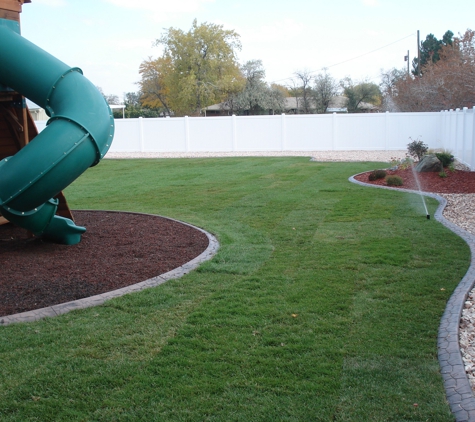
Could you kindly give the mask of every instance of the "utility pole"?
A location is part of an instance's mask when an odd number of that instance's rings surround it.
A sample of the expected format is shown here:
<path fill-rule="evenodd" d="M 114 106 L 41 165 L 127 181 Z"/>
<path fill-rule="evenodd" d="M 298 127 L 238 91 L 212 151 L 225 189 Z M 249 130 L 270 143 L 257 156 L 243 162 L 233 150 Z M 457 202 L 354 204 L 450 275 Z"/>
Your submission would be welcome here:
<path fill-rule="evenodd" d="M 419 76 L 421 75 L 421 71 L 420 54 L 420 32 L 421 31 L 417 30 L 417 54 L 418 58 L 417 71 L 417 76 Z"/>
<path fill-rule="evenodd" d="M 406 56 L 404 56 L 404 60 L 407 61 L 407 74 L 409 77 L 410 72 L 409 63 L 410 63 L 409 56 L 409 49 Z"/>

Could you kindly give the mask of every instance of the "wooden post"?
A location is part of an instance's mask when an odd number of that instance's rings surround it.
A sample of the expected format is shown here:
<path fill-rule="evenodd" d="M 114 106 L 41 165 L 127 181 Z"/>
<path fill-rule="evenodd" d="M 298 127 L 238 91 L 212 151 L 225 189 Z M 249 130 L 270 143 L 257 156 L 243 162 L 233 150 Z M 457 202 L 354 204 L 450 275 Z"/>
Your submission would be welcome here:
<path fill-rule="evenodd" d="M 19 21 L 20 19 L 20 14 L 22 10 L 22 5 L 25 3 L 30 3 L 32 0 L 0 0 L 0 18 L 3 19 Z"/>

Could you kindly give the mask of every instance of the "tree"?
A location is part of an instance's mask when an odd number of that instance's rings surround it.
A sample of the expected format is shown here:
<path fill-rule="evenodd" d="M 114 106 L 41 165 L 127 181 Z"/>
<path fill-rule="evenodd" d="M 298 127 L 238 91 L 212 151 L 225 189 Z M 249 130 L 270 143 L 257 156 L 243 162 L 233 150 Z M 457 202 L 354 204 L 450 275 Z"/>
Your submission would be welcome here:
<path fill-rule="evenodd" d="M 421 72 L 423 72 L 423 68 L 430 62 L 435 63 L 440 60 L 440 55 L 439 53 L 442 47 L 445 46 L 452 45 L 453 41 L 453 32 L 448 30 L 443 36 L 442 40 L 439 40 L 432 34 L 427 35 L 425 40 L 421 42 L 420 51 L 420 66 L 418 62 L 418 58 L 414 58 L 413 63 L 413 69 L 412 73 L 416 76 L 420 75 Z"/>
<path fill-rule="evenodd" d="M 326 71 L 322 74 L 318 74 L 314 79 L 315 84 L 313 90 L 313 100 L 315 107 L 317 113 L 326 113 L 327 110 L 332 99 L 339 94 L 339 85 Z"/>
<path fill-rule="evenodd" d="M 124 94 L 124 99 L 125 109 L 123 114 L 121 112 L 114 112 L 114 118 L 122 118 L 124 114 L 125 118 L 150 117 L 159 117 L 165 114 L 163 108 L 154 108 L 143 106 L 141 99 L 143 95 L 141 92 L 129 92 Z"/>
<path fill-rule="evenodd" d="M 347 104 L 348 112 L 351 113 L 361 112 L 361 108 L 362 103 L 366 103 L 379 104 L 381 97 L 381 93 L 379 88 L 376 84 L 366 81 L 361 82 L 355 85 L 349 77 L 347 77 L 340 82 L 343 89 L 343 94 L 348 98 Z"/>
<path fill-rule="evenodd" d="M 271 89 L 279 91 L 282 93 L 283 97 L 290 97 L 290 93 L 288 88 L 286 86 L 274 83 L 271 83 Z"/>
<path fill-rule="evenodd" d="M 397 84 L 408 76 L 406 69 L 399 69 L 393 68 L 386 71 L 380 70 L 381 78 L 380 88 L 382 96 L 382 110 L 387 111 L 395 112 L 400 111 L 395 103 L 393 99 L 397 94 Z"/>
<path fill-rule="evenodd" d="M 141 75 L 141 79 L 138 83 L 141 93 L 141 101 L 143 106 L 157 109 L 163 107 L 167 115 L 171 115 L 171 111 L 169 105 L 169 89 L 166 80 L 167 76 L 173 72 L 172 64 L 170 59 L 161 57 L 157 59 L 153 59 L 149 57 L 149 59 L 142 62 L 139 68 L 139 74 Z"/>
<path fill-rule="evenodd" d="M 251 115 L 262 114 L 267 114 L 269 110 L 281 112 L 284 108 L 284 95 L 281 89 L 277 86 L 269 87 L 265 81 L 265 72 L 261 60 L 250 60 L 241 66 L 241 74 L 245 84 L 243 88 L 240 92 L 230 95 L 227 100 L 223 103 L 223 107 L 228 109 L 232 113 L 247 114 Z"/>
<path fill-rule="evenodd" d="M 180 29 L 170 28 L 155 42 L 156 47 L 160 45 L 164 47 L 164 51 L 158 66 L 157 85 L 164 98 L 168 107 L 178 115 L 199 115 L 204 107 L 220 101 L 240 83 L 240 76 L 239 67 L 236 60 L 236 51 L 240 50 L 241 46 L 238 34 L 232 30 L 225 30 L 222 25 L 218 25 L 205 23 L 198 25 L 195 19 L 191 28 L 187 33 Z M 145 67 L 148 63 L 142 63 Z"/>
<path fill-rule="evenodd" d="M 301 97 L 300 104 L 304 114 L 309 114 L 313 112 L 314 106 L 313 101 L 314 95 L 311 86 L 312 79 L 310 71 L 306 70 L 295 71 L 294 75 L 297 77 L 297 82 Z"/>
<path fill-rule="evenodd" d="M 135 107 L 140 107 L 141 105 L 140 99 L 141 97 L 141 93 L 139 92 L 129 92 L 124 94 L 124 103 L 126 106 Z"/>
<path fill-rule="evenodd" d="M 422 69 L 422 76 L 407 77 L 397 82 L 393 100 L 401 111 L 439 111 L 445 109 L 453 109 L 463 107 L 473 107 L 475 103 L 475 31 L 468 29 L 464 34 L 454 38 L 451 44 L 444 45 L 438 52 L 439 58 L 438 62 L 429 61 Z"/>
<path fill-rule="evenodd" d="M 96 87 L 98 90 L 102 95 L 108 104 L 112 105 L 116 105 L 120 104 L 120 101 L 118 96 L 114 94 L 105 94 L 103 91 L 102 87 L 96 86 Z"/>

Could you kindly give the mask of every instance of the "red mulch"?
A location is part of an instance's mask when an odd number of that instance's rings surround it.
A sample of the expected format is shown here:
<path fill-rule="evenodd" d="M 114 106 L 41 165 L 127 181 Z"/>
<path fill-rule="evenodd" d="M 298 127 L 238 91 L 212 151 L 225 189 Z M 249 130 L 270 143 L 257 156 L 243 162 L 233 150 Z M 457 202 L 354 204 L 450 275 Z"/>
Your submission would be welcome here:
<path fill-rule="evenodd" d="M 416 173 L 420 182 L 421 190 L 425 192 L 440 193 L 461 193 L 459 194 L 475 193 L 475 172 L 457 170 L 453 172 L 447 169 L 445 169 L 446 177 L 441 177 L 438 172 L 434 172 Z M 403 180 L 403 185 L 396 188 L 418 190 L 418 187 L 412 169 L 404 170 L 387 170 L 387 175 L 395 175 L 400 176 Z M 385 179 L 381 179 L 374 181 L 369 181 L 368 177 L 371 172 L 366 172 L 354 177 L 356 180 L 377 185 L 387 186 Z"/>
<path fill-rule="evenodd" d="M 95 211 L 74 211 L 75 223 L 88 228 L 79 244 L 70 246 L 60 245 L 37 238 L 31 238 L 26 231 L 9 224 L 0 226 L 0 317 L 49 306 L 99 294 L 134 284 L 167 272 L 182 265 L 199 255 L 208 247 L 209 241 L 204 233 L 185 224 L 155 216 L 126 213 Z"/>

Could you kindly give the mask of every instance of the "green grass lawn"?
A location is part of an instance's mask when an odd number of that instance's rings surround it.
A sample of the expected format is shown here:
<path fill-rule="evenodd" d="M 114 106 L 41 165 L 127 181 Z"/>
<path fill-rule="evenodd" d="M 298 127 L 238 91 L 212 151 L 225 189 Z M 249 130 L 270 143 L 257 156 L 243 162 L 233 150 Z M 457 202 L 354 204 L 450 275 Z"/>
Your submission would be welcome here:
<path fill-rule="evenodd" d="M 104 209 L 154 213 L 190 222 L 215 234 L 222 245 L 216 257 L 185 277 L 145 291 L 115 299 L 102 306 L 32 323 L 0 327 L 0 421 L 453 421 L 445 396 L 437 359 L 436 339 L 439 322 L 448 298 L 468 268 L 470 251 L 463 241 L 433 219 L 427 220 L 420 198 L 413 194 L 362 187 L 347 182 L 350 175 L 379 167 L 377 163 L 317 163 L 305 158 L 225 158 L 217 159 L 107 160 L 92 168 L 65 191 L 73 209 Z M 432 216 L 437 202 L 429 199 L 428 204 Z"/>

